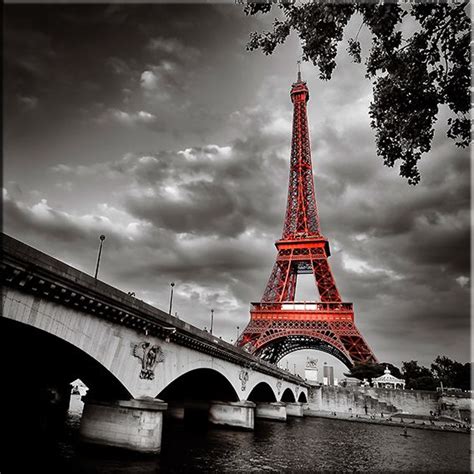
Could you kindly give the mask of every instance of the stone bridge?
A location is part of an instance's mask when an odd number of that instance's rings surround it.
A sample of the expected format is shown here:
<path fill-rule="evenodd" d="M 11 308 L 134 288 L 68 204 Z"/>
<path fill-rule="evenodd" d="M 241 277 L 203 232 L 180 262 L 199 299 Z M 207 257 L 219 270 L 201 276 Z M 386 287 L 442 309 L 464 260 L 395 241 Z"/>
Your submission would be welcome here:
<path fill-rule="evenodd" d="M 30 416 L 38 416 L 68 409 L 71 382 L 79 377 L 89 387 L 81 423 L 81 435 L 85 441 L 157 453 L 161 445 L 163 415 L 181 417 L 195 415 L 205 416 L 212 423 L 253 430 L 255 416 L 284 420 L 289 415 L 302 416 L 302 403 L 307 402 L 308 386 L 302 379 L 261 360 L 243 350 L 143 302 L 2 233 L 2 317 L 0 321 L 4 344 L 4 354 L 9 357 L 5 377 L 15 394 L 11 416 L 28 406 Z"/>

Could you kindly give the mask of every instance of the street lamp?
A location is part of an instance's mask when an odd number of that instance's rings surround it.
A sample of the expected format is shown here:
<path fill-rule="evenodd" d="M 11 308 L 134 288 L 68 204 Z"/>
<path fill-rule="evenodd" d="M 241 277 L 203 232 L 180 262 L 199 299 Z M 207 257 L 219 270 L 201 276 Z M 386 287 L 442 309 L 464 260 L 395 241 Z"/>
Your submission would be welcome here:
<path fill-rule="evenodd" d="M 213 334 L 213 325 L 214 313 L 214 309 L 211 309 L 211 319 L 210 330 L 210 334 Z"/>
<path fill-rule="evenodd" d="M 237 331 L 236 342 L 237 343 L 239 336 L 239 326 L 236 327 Z"/>
<path fill-rule="evenodd" d="M 94 278 L 97 279 L 98 274 L 99 266 L 101 255 L 103 242 L 105 239 L 106 238 L 105 235 L 100 235 L 99 239 L 100 239 L 97 261 L 96 265 L 95 274 Z"/>
<path fill-rule="evenodd" d="M 169 311 L 169 315 L 171 315 L 172 309 L 173 293 L 173 289 L 176 283 L 172 282 L 170 284 L 171 289 L 170 292 L 170 302 Z"/>

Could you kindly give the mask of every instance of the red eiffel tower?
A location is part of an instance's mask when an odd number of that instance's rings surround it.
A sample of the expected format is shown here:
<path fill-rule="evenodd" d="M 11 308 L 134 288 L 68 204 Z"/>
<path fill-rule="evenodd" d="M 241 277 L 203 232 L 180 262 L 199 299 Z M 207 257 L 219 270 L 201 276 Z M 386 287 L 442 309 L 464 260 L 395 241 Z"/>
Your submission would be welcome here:
<path fill-rule="evenodd" d="M 237 341 L 238 345 L 272 363 L 276 363 L 287 354 L 302 349 L 316 349 L 332 354 L 349 367 L 358 362 L 377 362 L 376 358 L 354 323 L 353 304 L 342 301 L 328 262 L 330 254 L 329 242 L 320 232 L 319 220 L 314 188 L 306 105 L 310 97 L 306 83 L 301 80 L 299 71 L 297 81 L 293 84 L 290 93 L 294 108 L 288 199 L 282 238 L 275 243 L 278 253 L 277 258 L 260 303 L 252 303 L 251 320 Z M 320 302 L 294 302 L 298 274 L 313 274 L 320 297 Z"/>

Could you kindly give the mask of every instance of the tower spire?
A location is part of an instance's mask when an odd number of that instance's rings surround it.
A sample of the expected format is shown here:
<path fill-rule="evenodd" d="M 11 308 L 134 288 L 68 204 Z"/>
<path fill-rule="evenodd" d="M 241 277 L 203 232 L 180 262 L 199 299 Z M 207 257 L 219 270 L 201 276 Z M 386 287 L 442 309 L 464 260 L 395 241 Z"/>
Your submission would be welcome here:
<path fill-rule="evenodd" d="M 297 82 L 302 82 L 301 75 L 301 70 L 300 65 L 301 67 L 301 62 L 299 59 L 297 62 L 298 73 L 297 74 Z"/>
<path fill-rule="evenodd" d="M 307 116 L 307 103 L 309 99 L 309 91 L 305 82 L 301 81 L 301 73 L 298 69 L 298 81 L 292 85 L 290 93 L 294 108 L 293 115 L 293 128 L 291 148 L 289 183 L 286 215 L 282 238 L 304 238 L 311 235 L 315 236 L 320 234 L 318 213 L 315 195 L 311 157 L 311 150 Z"/>

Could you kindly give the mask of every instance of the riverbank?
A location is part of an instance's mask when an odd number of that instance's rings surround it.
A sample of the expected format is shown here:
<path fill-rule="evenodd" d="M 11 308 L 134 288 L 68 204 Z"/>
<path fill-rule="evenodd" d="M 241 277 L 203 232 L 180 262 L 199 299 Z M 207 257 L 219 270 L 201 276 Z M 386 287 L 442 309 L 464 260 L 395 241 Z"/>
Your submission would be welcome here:
<path fill-rule="evenodd" d="M 363 423 L 374 424 L 397 427 L 430 430 L 471 434 L 471 426 L 450 420 L 427 420 L 426 417 L 418 417 L 407 415 L 397 414 L 392 416 L 388 415 L 383 417 L 379 415 L 351 415 L 347 413 L 335 412 L 327 412 L 308 409 L 303 412 L 305 416 L 321 418 L 326 418 L 336 420 L 341 420 L 359 423 Z"/>

